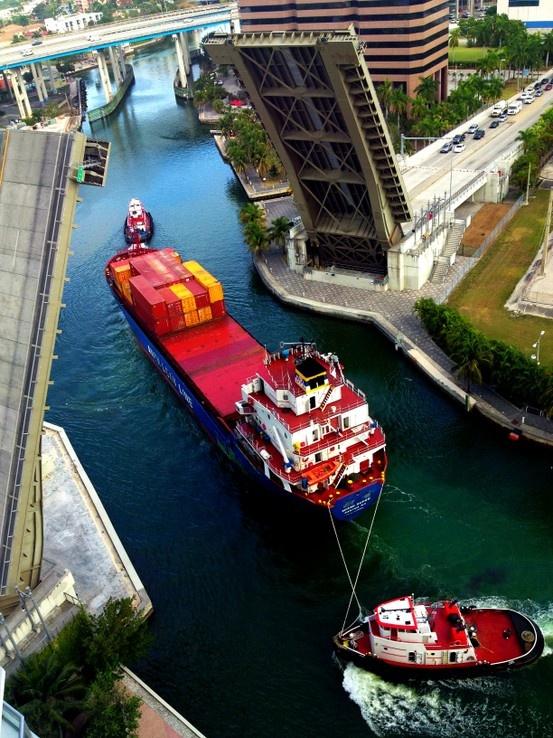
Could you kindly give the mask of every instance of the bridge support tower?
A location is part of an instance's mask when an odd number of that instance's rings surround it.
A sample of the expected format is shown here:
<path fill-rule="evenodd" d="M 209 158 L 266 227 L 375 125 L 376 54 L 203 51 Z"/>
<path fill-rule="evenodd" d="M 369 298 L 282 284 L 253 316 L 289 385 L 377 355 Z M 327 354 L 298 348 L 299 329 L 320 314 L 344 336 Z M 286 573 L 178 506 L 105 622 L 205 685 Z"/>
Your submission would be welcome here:
<path fill-rule="evenodd" d="M 113 94 L 107 61 L 103 50 L 98 50 L 97 53 L 98 69 L 106 101 L 107 104 L 112 100 Z"/>
<path fill-rule="evenodd" d="M 174 35 L 176 54 L 177 52 L 178 68 L 178 73 L 180 85 L 183 89 L 188 89 L 190 98 L 192 95 L 189 77 L 191 73 L 190 57 L 188 43 L 185 33 L 182 32 Z"/>
<path fill-rule="evenodd" d="M 20 117 L 25 118 L 32 116 L 32 111 L 22 73 L 21 68 L 17 68 L 10 74 L 9 78 L 12 90 L 17 104 Z"/>

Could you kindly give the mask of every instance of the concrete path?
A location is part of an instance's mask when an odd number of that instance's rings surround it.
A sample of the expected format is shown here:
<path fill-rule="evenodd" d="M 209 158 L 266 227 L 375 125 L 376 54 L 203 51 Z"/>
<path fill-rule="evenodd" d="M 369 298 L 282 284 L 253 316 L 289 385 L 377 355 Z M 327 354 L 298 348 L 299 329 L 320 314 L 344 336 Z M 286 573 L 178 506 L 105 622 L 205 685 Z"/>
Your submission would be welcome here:
<path fill-rule="evenodd" d="M 482 386 L 471 388 L 470 397 L 453 372 L 452 361 L 431 339 L 413 312 L 414 302 L 421 297 L 430 297 L 441 304 L 466 272 L 469 260 L 459 256 L 445 284 L 435 285 L 428 283 L 419 291 L 371 291 L 307 280 L 289 269 L 280 253 L 270 253 L 256 258 L 254 263 L 261 278 L 269 290 L 286 303 L 309 310 L 360 321 L 373 323 L 426 374 L 449 394 L 468 408 L 476 407 L 484 416 L 509 430 L 518 429 L 524 437 L 548 445 L 553 445 L 553 422 L 539 416 L 529 414 L 498 395 L 492 389 Z"/>

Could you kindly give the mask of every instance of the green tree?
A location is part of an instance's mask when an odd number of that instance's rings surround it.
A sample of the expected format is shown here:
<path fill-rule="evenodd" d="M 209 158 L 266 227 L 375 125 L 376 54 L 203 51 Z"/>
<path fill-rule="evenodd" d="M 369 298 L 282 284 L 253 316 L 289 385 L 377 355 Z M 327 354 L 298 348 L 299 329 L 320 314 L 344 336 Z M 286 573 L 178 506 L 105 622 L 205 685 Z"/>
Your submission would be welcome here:
<path fill-rule="evenodd" d="M 244 238 L 252 254 L 256 255 L 261 253 L 267 249 L 268 245 L 268 233 L 266 228 L 262 224 L 252 221 L 247 223 L 243 226 Z"/>
<path fill-rule="evenodd" d="M 399 132 L 400 126 L 400 117 L 405 115 L 407 113 L 409 102 L 409 98 L 400 86 L 394 87 L 390 99 L 390 108 L 396 113 L 397 119 L 397 127 Z"/>
<path fill-rule="evenodd" d="M 240 214 L 240 220 L 242 224 L 255 223 L 262 224 L 264 221 L 264 212 L 260 206 L 254 203 L 250 202 L 244 205 L 241 209 Z"/>
<path fill-rule="evenodd" d="M 383 107 L 385 116 L 388 117 L 389 109 L 390 105 L 393 95 L 393 87 L 392 82 L 388 79 L 386 79 L 376 87 L 377 95 L 382 106 Z"/>
<path fill-rule="evenodd" d="M 491 366 L 493 358 L 492 353 L 483 335 L 471 330 L 463 333 L 460 337 L 458 344 L 453 353 L 453 357 L 457 362 L 454 370 L 457 376 L 465 380 L 467 392 L 471 391 L 471 383 L 482 384 L 482 370 L 484 365 L 488 367 Z"/>
<path fill-rule="evenodd" d="M 61 738 L 65 729 L 71 729 L 71 721 L 82 708 L 85 687 L 78 667 L 69 662 L 63 664 L 59 661 L 53 648 L 49 646 L 43 651 L 29 657 L 18 672 L 8 681 L 7 699 L 25 715 L 33 729 L 44 738 Z"/>
<path fill-rule="evenodd" d="M 85 705 L 85 709 L 90 716 L 86 726 L 86 738 L 134 738 L 137 734 L 140 717 L 141 699 L 135 696 L 129 695 L 118 681 L 113 681 L 111 675 L 100 674 L 92 684 L 89 691 Z"/>
<path fill-rule="evenodd" d="M 277 243 L 279 246 L 284 247 L 286 242 L 286 238 L 293 224 L 289 219 L 283 216 L 281 216 L 272 220 L 268 233 L 268 240 Z"/>
<path fill-rule="evenodd" d="M 419 84 L 415 89 L 415 93 L 426 101 L 428 105 L 433 105 L 436 101 L 439 86 L 437 80 L 430 76 L 422 78 L 419 78 Z"/>

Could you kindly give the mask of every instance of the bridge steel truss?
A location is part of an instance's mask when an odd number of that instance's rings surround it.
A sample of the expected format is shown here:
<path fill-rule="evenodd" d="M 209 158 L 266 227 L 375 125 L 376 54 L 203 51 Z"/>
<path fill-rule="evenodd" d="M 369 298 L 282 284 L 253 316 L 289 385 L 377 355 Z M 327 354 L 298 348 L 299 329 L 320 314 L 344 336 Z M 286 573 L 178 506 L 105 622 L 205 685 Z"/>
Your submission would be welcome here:
<path fill-rule="evenodd" d="M 246 88 L 254 106 L 286 169 L 307 234 L 314 265 L 337 266 L 376 273 L 386 273 L 386 252 L 389 247 L 399 242 L 403 236 L 401 224 L 412 219 L 407 193 L 397 164 L 388 129 L 356 37 L 351 31 L 328 33 L 268 33 L 235 35 L 215 34 L 204 46 L 216 63 L 233 65 Z"/>

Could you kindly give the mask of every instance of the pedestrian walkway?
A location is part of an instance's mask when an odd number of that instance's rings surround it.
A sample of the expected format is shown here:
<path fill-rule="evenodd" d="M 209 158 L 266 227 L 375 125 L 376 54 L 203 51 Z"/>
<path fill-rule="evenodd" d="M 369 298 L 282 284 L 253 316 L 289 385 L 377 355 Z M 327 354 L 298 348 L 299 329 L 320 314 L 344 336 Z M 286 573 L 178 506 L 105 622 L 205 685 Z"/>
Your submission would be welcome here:
<path fill-rule="evenodd" d="M 427 283 L 418 291 L 373 291 L 303 279 L 301 275 L 290 270 L 281 254 L 271 253 L 254 258 L 258 273 L 268 289 L 286 303 L 318 312 L 374 324 L 423 371 L 456 400 L 464 404 L 470 410 L 473 406 L 484 416 L 510 431 L 516 428 L 525 438 L 553 446 L 553 422 L 537 415 L 529 414 L 522 408 L 518 408 L 486 387 L 471 388 L 470 396 L 454 374 L 451 359 L 433 342 L 413 311 L 416 300 L 422 297 L 429 297 L 439 303 L 443 302 L 466 272 L 468 258 L 459 257 L 451 269 L 447 283 L 438 285 Z"/>

